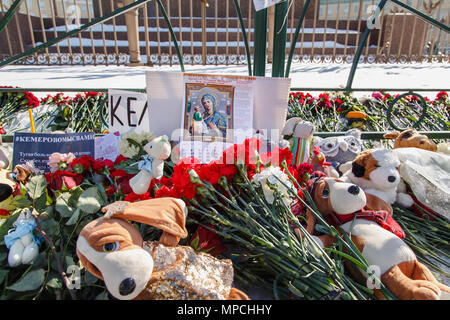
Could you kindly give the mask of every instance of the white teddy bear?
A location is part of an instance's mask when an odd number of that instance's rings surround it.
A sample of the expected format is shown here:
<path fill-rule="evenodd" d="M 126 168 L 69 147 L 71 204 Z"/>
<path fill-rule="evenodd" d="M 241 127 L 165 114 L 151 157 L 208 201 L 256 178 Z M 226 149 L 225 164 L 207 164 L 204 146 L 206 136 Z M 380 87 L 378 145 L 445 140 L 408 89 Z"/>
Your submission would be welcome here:
<path fill-rule="evenodd" d="M 8 260 L 9 267 L 15 267 L 24 264 L 30 264 L 37 256 L 39 252 L 40 239 L 33 236 L 32 232 L 36 225 L 34 218 L 29 210 L 21 213 L 13 225 L 14 227 L 5 237 L 5 243 L 9 249 Z"/>
<path fill-rule="evenodd" d="M 171 147 L 168 136 L 163 135 L 152 140 L 144 146 L 144 150 L 148 153 L 142 157 L 142 160 L 136 163 L 140 171 L 137 175 L 130 179 L 129 184 L 135 194 L 144 194 L 148 191 L 152 178 L 160 179 L 163 176 L 164 162 L 171 154 Z"/>

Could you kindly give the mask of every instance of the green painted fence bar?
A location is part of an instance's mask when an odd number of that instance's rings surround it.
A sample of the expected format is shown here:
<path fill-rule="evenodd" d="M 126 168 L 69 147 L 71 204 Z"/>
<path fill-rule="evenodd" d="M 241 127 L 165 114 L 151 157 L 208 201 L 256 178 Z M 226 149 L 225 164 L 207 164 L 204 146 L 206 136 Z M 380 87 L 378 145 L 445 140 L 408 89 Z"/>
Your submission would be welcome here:
<path fill-rule="evenodd" d="M 438 28 L 447 32 L 448 33 L 450 33 L 450 27 L 444 24 L 439 21 L 434 19 L 418 10 L 403 2 L 398 0 L 390 0 L 394 3 L 408 10 L 421 18 L 431 24 Z M 444 1 L 442 2 L 447 1 L 449 0 L 443 0 Z"/>
<path fill-rule="evenodd" d="M 3 30 L 3 29 L 11 19 L 19 8 L 23 1 L 24 0 L 15 0 L 8 10 L 0 20 L 0 31 Z"/>
<path fill-rule="evenodd" d="M 167 14 L 165 9 L 160 0 L 156 0 L 160 9 L 162 12 L 165 20 L 168 26 L 176 52 L 179 60 L 181 71 L 183 72 L 185 71 L 183 59 L 182 55 L 179 48 L 177 38 L 174 32 L 169 18 Z"/>
<path fill-rule="evenodd" d="M 0 68 L 18 61 L 53 45 L 65 39 L 78 34 L 83 31 L 100 23 L 108 21 L 130 10 L 137 8 L 145 3 L 152 1 L 150 0 L 138 0 L 130 4 L 122 7 L 110 13 L 96 19 L 88 23 L 83 25 L 49 41 L 8 59 L 0 63 Z"/>
<path fill-rule="evenodd" d="M 254 19 L 254 26 L 255 30 L 254 35 L 254 66 L 253 70 L 254 72 L 253 76 L 265 76 L 266 60 L 267 34 L 267 8 L 259 11 L 255 12 Z M 250 61 L 247 63 L 251 63 Z"/>
<path fill-rule="evenodd" d="M 354 57 L 352 65 L 348 79 L 346 87 L 346 89 L 350 89 L 352 87 L 353 81 L 355 74 L 360 58 L 363 49 L 366 44 L 369 35 L 373 28 L 372 28 L 368 25 L 365 30 L 363 35 L 361 39 Z M 373 26 L 374 26 L 379 14 L 384 7 L 387 1 L 388 0 L 381 0 L 377 7 L 378 7 L 378 15 L 374 15 L 373 19 L 370 21 L 372 25 Z M 369 25 L 369 20 L 368 23 Z"/>
<path fill-rule="evenodd" d="M 295 51 L 296 45 L 301 28 L 308 8 L 310 4 L 311 0 L 306 0 L 300 16 L 292 41 L 287 62 L 285 76 L 287 78 L 289 77 L 290 69 L 293 57 L 293 55 Z"/>
<path fill-rule="evenodd" d="M 284 1 L 275 5 L 274 33 L 273 42 L 273 52 L 272 73 L 272 77 L 284 77 L 285 61 L 286 53 L 287 21 L 288 1 Z"/>
<path fill-rule="evenodd" d="M 237 0 L 234 0 L 234 5 L 238 15 L 242 34 L 246 52 L 248 69 L 249 75 L 250 76 L 252 75 L 251 60 L 251 55 L 249 47 L 249 45 L 247 37 L 247 33 L 245 29 L 244 23 L 240 6 Z"/>

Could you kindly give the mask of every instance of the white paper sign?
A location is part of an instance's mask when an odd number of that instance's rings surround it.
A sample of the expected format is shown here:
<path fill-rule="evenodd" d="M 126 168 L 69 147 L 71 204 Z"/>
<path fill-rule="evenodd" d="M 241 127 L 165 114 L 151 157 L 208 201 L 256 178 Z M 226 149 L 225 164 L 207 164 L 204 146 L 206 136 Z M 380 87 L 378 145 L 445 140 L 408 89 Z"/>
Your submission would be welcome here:
<path fill-rule="evenodd" d="M 143 93 L 119 90 L 108 90 L 109 98 L 108 97 L 109 108 L 109 113 L 108 120 L 110 132 L 116 132 L 125 133 L 132 130 L 140 132 L 143 131 L 150 131 L 149 112 L 148 108 L 147 95 Z"/>
<path fill-rule="evenodd" d="M 95 138 L 95 158 L 98 159 L 102 158 L 107 159 L 114 161 L 119 154 L 118 143 L 120 139 L 120 135 L 115 134 L 111 133 L 106 135 Z"/>
<path fill-rule="evenodd" d="M 263 9 L 274 5 L 280 2 L 284 1 L 286 0 L 253 0 L 254 6 L 256 11 L 262 10 Z"/>

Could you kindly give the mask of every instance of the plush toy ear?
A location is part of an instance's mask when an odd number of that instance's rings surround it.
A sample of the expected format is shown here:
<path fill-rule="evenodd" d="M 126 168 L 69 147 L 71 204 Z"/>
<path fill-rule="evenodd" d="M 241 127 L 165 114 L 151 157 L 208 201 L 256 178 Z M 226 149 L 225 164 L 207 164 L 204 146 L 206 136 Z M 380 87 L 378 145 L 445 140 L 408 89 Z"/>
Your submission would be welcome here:
<path fill-rule="evenodd" d="M 361 139 L 361 130 L 354 128 L 349 130 L 348 130 L 345 135 L 348 136 L 352 136 L 356 138 L 357 139 Z"/>
<path fill-rule="evenodd" d="M 395 139 L 399 136 L 400 132 L 396 131 L 391 131 L 393 132 L 386 133 L 384 136 L 385 139 Z"/>
<path fill-rule="evenodd" d="M 308 234 L 313 235 L 315 226 L 316 224 L 316 219 L 315 217 L 309 209 L 306 210 L 306 215 L 305 215 L 307 223 L 306 229 L 308 233 Z"/>
<path fill-rule="evenodd" d="M 186 206 L 181 199 L 166 197 L 168 198 L 158 198 L 131 203 L 120 213 L 115 214 L 114 217 L 146 224 L 161 229 L 163 233 L 160 239 L 161 243 L 167 246 L 176 246 L 181 238 L 187 237 L 187 231 L 185 227 Z"/>
<path fill-rule="evenodd" d="M 364 176 L 365 171 L 365 167 L 361 165 L 355 161 L 352 164 L 352 170 L 353 174 L 357 177 L 360 177 Z"/>
<path fill-rule="evenodd" d="M 313 146 L 315 146 L 319 144 L 319 143 L 324 139 L 318 136 L 313 136 L 312 143 Z"/>
<path fill-rule="evenodd" d="M 5 169 L 9 167 L 9 163 L 10 163 L 7 155 L 3 149 L 1 147 L 0 149 L 0 160 L 2 163 L 0 170 L 1 169 Z"/>
<path fill-rule="evenodd" d="M 302 119 L 298 117 L 294 117 L 287 120 L 285 125 L 282 130 L 281 135 L 292 135 L 297 124 L 298 123 L 302 121 Z"/>
<path fill-rule="evenodd" d="M 16 165 L 16 166 L 13 171 L 15 174 L 16 172 L 16 179 L 18 182 L 25 183 L 28 179 L 31 174 L 31 171 L 27 170 L 27 169 L 20 165 Z"/>

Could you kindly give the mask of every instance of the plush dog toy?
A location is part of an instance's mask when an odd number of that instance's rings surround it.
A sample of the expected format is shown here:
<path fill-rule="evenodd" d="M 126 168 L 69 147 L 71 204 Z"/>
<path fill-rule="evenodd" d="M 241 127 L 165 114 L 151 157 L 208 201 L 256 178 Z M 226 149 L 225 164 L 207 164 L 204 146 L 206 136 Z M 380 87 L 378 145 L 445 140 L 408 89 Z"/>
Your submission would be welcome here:
<path fill-rule="evenodd" d="M 77 254 L 85 268 L 91 273 L 104 281 L 108 290 L 115 298 L 125 300 L 135 299 L 140 300 L 181 299 L 249 299 L 244 293 L 232 287 L 233 275 L 233 266 L 230 260 L 220 260 L 206 253 L 197 253 L 191 247 L 183 246 L 178 246 L 179 239 L 188 236 L 185 226 L 186 206 L 182 200 L 173 198 L 158 198 L 131 203 L 122 201 L 112 203 L 101 210 L 106 213 L 104 217 L 99 218 L 86 225 L 79 234 L 76 247 Z M 143 223 L 159 228 L 163 231 L 162 235 L 159 241 L 144 242 L 136 228 L 126 220 Z"/>
<path fill-rule="evenodd" d="M 144 149 L 147 153 L 147 155 L 143 156 L 141 161 L 136 163 L 140 171 L 137 175 L 130 179 L 129 184 L 135 194 L 144 194 L 148 191 L 152 178 L 160 179 L 163 176 L 164 162 L 171 154 L 171 146 L 167 136 L 161 136 L 152 140 L 144 146 Z"/>
<path fill-rule="evenodd" d="M 288 119 L 281 133 L 282 136 L 291 136 L 290 140 L 289 138 L 290 150 L 294 157 L 293 161 L 293 165 L 298 166 L 300 163 L 309 162 L 309 160 L 311 149 L 311 138 L 315 129 L 315 125 L 308 121 L 304 121 L 298 117 Z"/>
<path fill-rule="evenodd" d="M 344 174 L 344 171 L 340 169 L 341 165 L 354 160 L 358 154 L 360 154 L 363 149 L 363 145 L 360 138 L 361 134 L 360 130 L 356 129 L 351 129 L 346 132 L 345 136 L 329 137 L 328 138 L 314 137 L 313 142 L 314 146 L 319 147 L 321 152 L 323 153 L 326 158 L 328 162 L 332 163 L 334 168 Z"/>
<path fill-rule="evenodd" d="M 431 151 L 437 151 L 437 147 L 435 143 L 426 136 L 427 135 L 420 134 L 416 131 L 412 129 L 408 129 L 401 132 L 395 131 L 390 132 L 384 135 L 384 138 L 389 139 L 395 139 L 394 144 L 394 148 L 406 148 L 413 147 Z"/>
<path fill-rule="evenodd" d="M 343 181 L 355 184 L 362 188 L 365 192 L 376 196 L 390 204 L 397 203 L 405 207 L 411 207 L 414 202 L 410 195 L 406 194 L 404 184 L 401 184 L 401 179 L 398 169 L 400 162 L 394 150 L 384 149 L 372 149 L 361 152 L 352 162 L 351 170 L 345 172 L 341 178 Z"/>
<path fill-rule="evenodd" d="M 357 185 L 343 182 L 339 179 L 327 178 L 319 178 L 312 183 L 309 191 L 319 212 L 334 226 L 338 226 L 347 233 L 351 234 L 351 239 L 366 260 L 369 266 L 377 266 L 380 270 L 380 280 L 397 298 L 407 300 L 425 300 L 450 299 L 450 288 L 438 282 L 429 269 L 418 261 L 414 253 L 402 239 L 406 236 L 401 228 L 387 211 L 376 211 L 388 205 L 382 201 L 363 192 Z M 328 247 L 336 240 L 328 234 L 312 237 L 320 247 Z M 314 219 L 309 218 L 313 215 L 307 211 L 308 226 L 307 230 L 311 235 L 314 228 Z M 367 198 L 371 198 L 371 202 L 368 206 Z"/>

